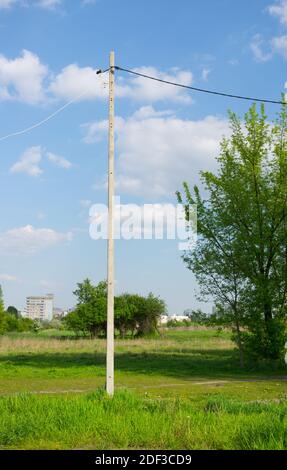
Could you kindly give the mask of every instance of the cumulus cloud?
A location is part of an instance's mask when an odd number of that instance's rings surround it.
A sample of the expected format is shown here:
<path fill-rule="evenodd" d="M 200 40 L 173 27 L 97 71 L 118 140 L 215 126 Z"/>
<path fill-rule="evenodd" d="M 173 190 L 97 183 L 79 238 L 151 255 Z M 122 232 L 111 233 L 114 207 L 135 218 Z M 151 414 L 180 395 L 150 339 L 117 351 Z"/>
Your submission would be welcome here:
<path fill-rule="evenodd" d="M 265 44 L 265 42 L 262 38 L 260 34 L 256 34 L 252 39 L 250 44 L 250 48 L 253 54 L 254 58 L 257 62 L 265 62 L 269 61 L 272 57 L 272 53 L 269 47 L 269 51 L 264 51 L 263 48 Z"/>
<path fill-rule="evenodd" d="M 76 98 L 83 94 L 82 99 L 92 99 L 105 97 L 108 93 L 108 89 L 104 81 L 108 76 L 97 75 L 97 70 L 90 67 L 80 67 L 76 64 L 71 64 L 61 70 L 59 74 L 55 76 L 48 89 L 57 97 L 62 99 L 69 100 Z"/>
<path fill-rule="evenodd" d="M 274 37 L 271 41 L 272 46 L 274 51 L 275 52 L 279 54 L 285 59 L 287 59 L 287 35 L 283 35 L 283 36 Z"/>
<path fill-rule="evenodd" d="M 42 159 L 42 150 L 41 146 L 35 146 L 29 148 L 23 153 L 18 162 L 17 162 L 9 169 L 13 173 L 25 173 L 31 176 L 36 177 L 42 174 L 42 170 L 39 165 Z"/>
<path fill-rule="evenodd" d="M 61 168 L 67 169 L 71 168 L 72 164 L 71 162 L 63 157 L 50 152 L 47 152 L 47 156 L 50 162 L 54 163 L 57 166 Z"/>
<path fill-rule="evenodd" d="M 256 34 L 252 39 L 250 46 L 251 50 L 256 61 L 261 62 L 266 62 L 270 60 L 275 54 L 281 55 L 285 59 L 287 59 L 287 35 L 275 36 L 265 41 L 260 34 Z M 287 0 L 281 0 L 267 7 L 267 11 L 272 15 L 278 18 L 281 23 L 286 26 L 287 24 Z"/>
<path fill-rule="evenodd" d="M 12 173 L 26 173 L 27 175 L 36 177 L 41 175 L 44 172 L 40 166 L 44 156 L 47 157 L 48 161 L 60 168 L 64 168 L 65 170 L 69 170 L 73 166 L 71 162 L 65 158 L 61 156 L 51 152 L 45 152 L 41 145 L 35 145 L 37 146 L 27 148 L 24 153 L 20 156 L 19 160 L 11 166 L 10 171 Z"/>
<path fill-rule="evenodd" d="M 195 182 L 198 178 L 199 169 L 216 169 L 216 163 L 215 158 L 219 151 L 219 144 L 223 135 L 229 135 L 229 128 L 226 120 L 215 116 L 208 116 L 200 120 L 188 120 L 180 119 L 170 114 L 164 116 L 157 113 L 152 107 L 142 108 L 135 114 L 127 119 L 119 118 L 116 122 L 117 145 L 119 150 L 117 177 L 118 190 L 128 193 L 148 196 L 156 196 L 173 195 L 174 191 L 180 188 L 184 180 L 189 179 Z M 94 122 L 85 126 L 87 132 L 85 140 L 88 144 L 98 140 L 107 132 L 107 121 Z"/>
<path fill-rule="evenodd" d="M 25 225 L 27 226 L 12 229 L 0 234 L 0 254 L 32 254 L 64 242 L 69 242 L 72 238 L 72 232 L 65 233 L 61 233 L 49 228 L 43 228 L 39 229 L 35 228 L 31 225 Z"/>
<path fill-rule="evenodd" d="M 33 105 L 40 104 L 55 99 L 68 101 L 76 99 L 83 100 L 106 99 L 108 95 L 108 74 L 97 74 L 98 70 L 88 66 L 82 67 L 75 63 L 67 65 L 58 73 L 52 73 L 47 66 L 43 64 L 36 54 L 28 50 L 23 50 L 17 58 L 9 58 L 0 53 L 0 100 L 15 100 Z M 116 97 L 121 98 L 127 98 L 135 101 L 153 103 L 157 101 L 167 101 L 185 104 L 192 103 L 191 95 L 184 89 L 161 83 L 141 77 L 117 74 L 116 81 Z M 191 85 L 193 80 L 192 72 L 175 68 L 167 73 L 152 67 L 141 67 L 133 70 L 152 76 L 185 85 Z M 209 72 L 206 68 L 203 78 L 207 78 Z"/>
<path fill-rule="evenodd" d="M 97 70 L 90 67 L 80 67 L 76 64 L 70 64 L 54 77 L 49 87 L 50 92 L 55 96 L 62 99 L 69 100 L 79 97 L 83 99 L 87 99 L 106 98 L 108 94 L 108 75 L 97 75 Z M 133 76 L 121 76 L 116 78 L 116 96 L 120 98 L 127 98 L 142 102 L 146 101 L 151 102 L 168 100 L 185 104 L 192 101 L 190 96 L 185 90 L 141 77 Z M 153 67 L 142 67 L 133 70 L 138 72 L 166 80 L 180 83 L 184 85 L 191 85 L 192 81 L 192 72 L 175 69 L 170 73 L 166 73 L 158 70 Z"/>
<path fill-rule="evenodd" d="M 146 101 L 151 102 L 167 100 L 187 104 L 192 101 L 190 95 L 183 89 L 151 80 L 143 77 L 129 76 L 128 78 L 124 77 L 120 77 L 118 81 L 116 92 L 119 97 L 125 97 L 134 99 L 134 100 L 143 102 Z M 141 67 L 133 69 L 134 71 L 164 80 L 175 82 L 185 85 L 191 85 L 193 80 L 192 74 L 190 71 L 182 70 L 175 68 L 169 73 L 164 72 L 159 70 L 154 67 Z"/>
<path fill-rule="evenodd" d="M 264 41 L 260 35 L 256 34 L 253 38 L 250 44 L 250 47 L 254 57 L 257 62 L 266 62 L 270 60 L 275 54 L 279 54 L 285 59 L 287 59 L 287 35 L 278 36 L 274 37 L 267 41 Z"/>
<path fill-rule="evenodd" d="M 16 100 L 31 104 L 36 104 L 43 101 L 45 97 L 45 94 L 43 88 L 43 82 L 48 72 L 47 67 L 41 63 L 38 56 L 27 50 L 23 50 L 20 56 L 13 59 L 7 59 L 4 55 L 0 55 L 0 100 Z"/>
<path fill-rule="evenodd" d="M 285 25 L 287 25 L 287 0 L 281 0 L 271 5 L 267 8 L 270 14 L 278 18 L 281 23 Z"/>
<path fill-rule="evenodd" d="M 13 173 L 25 173 L 30 176 L 37 177 L 43 173 L 43 171 L 40 165 L 43 159 L 44 155 L 47 157 L 48 161 L 52 163 L 58 167 L 65 169 L 69 169 L 72 167 L 72 163 L 70 161 L 63 157 L 51 152 L 44 152 L 44 149 L 40 146 L 33 146 L 26 149 L 17 162 L 11 166 L 10 171 Z"/>

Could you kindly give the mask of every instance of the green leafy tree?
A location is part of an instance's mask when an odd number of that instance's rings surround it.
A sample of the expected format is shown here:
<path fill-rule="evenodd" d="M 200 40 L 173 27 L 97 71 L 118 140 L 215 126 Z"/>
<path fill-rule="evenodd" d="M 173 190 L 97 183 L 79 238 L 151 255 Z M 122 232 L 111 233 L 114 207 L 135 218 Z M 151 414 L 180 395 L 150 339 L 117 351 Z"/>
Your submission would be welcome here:
<path fill-rule="evenodd" d="M 115 327 L 120 332 L 120 336 L 123 338 L 130 332 L 132 336 L 150 334 L 156 331 L 160 316 L 164 313 L 166 308 L 164 301 L 150 294 L 146 297 L 125 293 L 115 298 Z M 104 281 L 100 282 L 97 286 L 93 286 L 90 280 L 86 279 L 83 283 L 79 283 L 74 293 L 78 299 L 77 307 L 65 317 L 63 321 L 67 327 L 79 333 L 90 334 L 92 338 L 102 334 L 106 334 L 107 304 L 107 283 Z"/>
<path fill-rule="evenodd" d="M 17 330 L 17 331 L 22 332 L 26 332 L 31 331 L 36 332 L 38 331 L 38 327 L 37 322 L 31 319 L 27 318 L 22 318 L 20 317 L 16 320 L 18 321 Z"/>
<path fill-rule="evenodd" d="M 5 313 L 6 331 L 8 332 L 19 331 L 20 324 L 20 320 L 18 316 L 18 312 L 16 308 L 12 306 L 8 306 L 7 311 Z"/>
<path fill-rule="evenodd" d="M 126 293 L 125 293 L 115 298 L 115 327 L 119 330 L 121 338 L 125 337 L 130 330 L 131 333 L 133 337 L 137 327 L 137 323 L 136 316 L 138 309 L 138 296 Z"/>
<path fill-rule="evenodd" d="M 85 279 L 82 283 L 77 283 L 77 288 L 74 292 L 78 299 L 77 305 L 74 311 L 68 314 L 64 319 L 66 326 L 78 332 L 89 333 L 91 337 L 95 337 L 106 330 L 107 291 L 107 283 L 104 281 L 100 282 L 97 286 L 93 286 L 89 279 Z"/>
<path fill-rule="evenodd" d="M 13 315 L 13 316 L 17 318 L 19 317 L 19 313 L 16 307 L 12 306 L 9 306 L 7 309 L 7 314 Z"/>
<path fill-rule="evenodd" d="M 198 187 L 194 187 L 194 196 L 190 191 L 187 183 L 184 184 L 184 197 L 178 192 L 179 201 L 185 199 L 186 209 L 189 204 L 196 203 L 198 211 L 198 243 L 194 253 L 185 253 L 184 260 L 188 267 L 194 271 L 203 297 L 213 296 L 222 309 L 230 312 L 234 324 L 245 329 L 244 333 L 240 332 L 240 340 L 244 342 L 245 347 L 262 357 L 269 358 L 282 358 L 286 336 L 287 294 L 287 127 L 286 105 L 282 110 L 279 117 L 274 124 L 268 123 L 263 106 L 259 114 L 254 104 L 245 116 L 244 125 L 234 113 L 230 113 L 231 137 L 222 141 L 218 173 L 202 172 L 201 177 L 208 198 L 202 198 Z"/>
<path fill-rule="evenodd" d="M 194 309 L 186 309 L 183 313 L 184 315 L 189 317 L 190 321 L 201 324 L 207 323 L 209 318 L 207 314 L 200 309 L 192 310 Z"/>
<path fill-rule="evenodd" d="M 161 315 L 166 314 L 166 306 L 164 301 L 151 293 L 146 297 L 138 296 L 137 303 L 136 317 L 137 327 L 137 335 L 141 336 L 153 334 L 158 330 L 158 326 Z"/>

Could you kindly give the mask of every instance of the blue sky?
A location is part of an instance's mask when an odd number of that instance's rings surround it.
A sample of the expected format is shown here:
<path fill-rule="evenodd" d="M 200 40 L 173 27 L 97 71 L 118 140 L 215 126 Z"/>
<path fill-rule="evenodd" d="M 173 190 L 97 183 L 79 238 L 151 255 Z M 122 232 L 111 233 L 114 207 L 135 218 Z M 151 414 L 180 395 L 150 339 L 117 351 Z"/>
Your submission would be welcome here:
<path fill-rule="evenodd" d="M 138 70 L 186 84 L 240 94 L 278 99 L 285 88 L 287 51 L 287 0 L 278 1 L 266 0 L 232 2 L 228 0 L 179 1 L 163 0 L 97 0 L 93 1 L 43 0 L 0 0 L 0 137 L 24 129 L 41 120 L 66 103 L 87 92 L 72 105 L 45 124 L 27 133 L 0 141 L 0 282 L 3 287 L 6 305 L 13 304 L 20 308 L 24 306 L 26 295 L 54 292 L 57 306 L 68 307 L 74 304 L 73 290 L 76 283 L 86 277 L 98 281 L 106 277 L 106 242 L 90 240 L 89 234 L 88 213 L 91 204 L 106 201 L 107 140 L 106 131 L 107 107 L 107 77 L 99 78 L 96 69 L 108 67 L 109 50 L 115 50 L 117 65 Z M 230 107 L 241 115 L 247 110 L 248 103 L 193 93 L 117 73 L 116 113 L 117 117 L 116 162 L 117 193 L 123 203 L 175 202 L 174 193 L 185 179 L 192 185 L 197 182 L 199 169 L 216 169 L 215 159 L 221 137 L 228 134 L 227 111 Z M 116 241 L 116 273 L 117 291 L 147 293 L 151 291 L 165 299 L 170 313 L 181 313 L 184 309 L 200 305 L 195 297 L 195 283 L 191 273 L 183 265 L 176 241 Z M 269 118 L 275 117 L 277 106 L 267 105 Z"/>

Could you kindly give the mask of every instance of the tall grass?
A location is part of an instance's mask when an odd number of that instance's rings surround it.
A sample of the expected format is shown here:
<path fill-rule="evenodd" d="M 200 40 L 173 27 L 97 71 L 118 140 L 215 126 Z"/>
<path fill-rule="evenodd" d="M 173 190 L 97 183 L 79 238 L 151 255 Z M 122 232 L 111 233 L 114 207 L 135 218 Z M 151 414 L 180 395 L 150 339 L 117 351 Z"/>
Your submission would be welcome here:
<path fill-rule="evenodd" d="M 126 391 L 117 392 L 113 399 L 108 398 L 101 390 L 95 393 L 83 396 L 51 397 L 27 394 L 0 398 L 0 448 L 5 449 L 14 448 L 37 449 L 79 449 L 83 448 L 104 449 L 264 449 L 287 449 L 287 403 L 246 403 L 223 399 L 210 399 L 205 406 L 197 407 L 187 400 L 160 400 L 143 398 Z"/>

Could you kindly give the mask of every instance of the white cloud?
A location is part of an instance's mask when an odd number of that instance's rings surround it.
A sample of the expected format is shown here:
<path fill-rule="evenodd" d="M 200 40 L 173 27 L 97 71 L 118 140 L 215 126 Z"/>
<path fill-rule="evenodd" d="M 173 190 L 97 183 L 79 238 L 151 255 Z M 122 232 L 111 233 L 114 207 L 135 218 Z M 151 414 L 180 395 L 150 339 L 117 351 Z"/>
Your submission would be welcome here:
<path fill-rule="evenodd" d="M 41 146 L 35 146 L 29 148 L 23 153 L 18 162 L 17 162 L 9 169 L 13 173 L 25 173 L 31 176 L 36 177 L 42 174 L 42 170 L 39 165 L 41 161 L 42 157 L 42 150 Z"/>
<path fill-rule="evenodd" d="M 25 150 L 18 161 L 9 169 L 13 173 L 25 173 L 31 176 L 36 177 L 42 174 L 44 172 L 40 166 L 41 161 L 42 163 L 44 151 L 41 146 L 34 146 Z M 64 169 L 69 169 L 72 167 L 72 163 L 68 160 L 63 157 L 50 152 L 46 152 L 47 159 L 52 163 L 57 166 Z"/>
<path fill-rule="evenodd" d="M 55 76 L 50 85 L 49 89 L 55 96 L 62 99 L 69 100 L 76 98 L 83 94 L 82 99 L 89 99 L 102 98 L 107 95 L 108 91 L 107 86 L 104 89 L 104 79 L 108 80 L 107 76 L 97 75 L 97 70 L 90 67 L 80 67 L 76 64 L 71 64 L 61 70 L 59 74 Z"/>
<path fill-rule="evenodd" d="M 56 232 L 54 229 L 45 228 L 37 229 L 30 225 L 12 229 L 0 234 L 0 254 L 33 254 L 44 249 L 57 245 L 57 244 L 70 241 L 72 238 L 71 232 L 65 233 Z"/>
<path fill-rule="evenodd" d="M 48 72 L 47 67 L 41 63 L 38 56 L 27 50 L 23 50 L 21 56 L 14 59 L 7 59 L 4 55 L 0 55 L 0 100 L 15 100 L 24 102 L 30 104 L 36 104 L 43 101 L 45 97 L 45 94 L 43 88 L 43 82 Z"/>
<path fill-rule="evenodd" d="M 58 6 L 62 4 L 62 0 L 38 0 L 37 2 L 36 0 L 36 5 L 46 9 L 53 9 Z"/>
<path fill-rule="evenodd" d="M 57 166 L 66 169 L 68 169 L 72 167 L 72 163 L 68 160 L 61 156 L 59 156 L 50 152 L 47 152 L 47 156 L 50 162 L 54 163 Z"/>
<path fill-rule="evenodd" d="M 180 188 L 184 180 L 198 180 L 198 172 L 202 169 L 216 169 L 215 157 L 219 151 L 219 144 L 223 135 L 229 135 L 229 128 L 226 120 L 213 116 L 208 116 L 204 119 L 195 121 L 179 119 L 171 115 L 165 116 L 159 116 L 151 107 L 145 117 L 145 111 L 141 110 L 130 118 L 125 120 L 119 117 L 116 127 L 118 151 L 119 155 L 118 160 L 117 180 L 118 190 L 132 194 L 138 194 L 148 196 L 160 196 L 171 195 Z M 89 143 L 96 141 L 107 132 L 107 121 L 86 125 L 87 133 L 85 141 Z"/>
<path fill-rule="evenodd" d="M 28 7 L 30 6 L 34 6 L 50 10 L 52 10 L 59 6 L 63 3 L 63 0 L 30 0 L 25 1 L 19 0 L 0 0 L 0 9 L 7 9 L 15 5 Z"/>
<path fill-rule="evenodd" d="M 272 57 L 272 53 L 271 51 L 265 52 L 263 50 L 264 41 L 261 36 L 260 34 L 256 34 L 252 39 L 251 43 L 250 44 L 250 48 L 256 61 L 259 62 L 265 62 L 269 61 Z"/>
<path fill-rule="evenodd" d="M 133 114 L 133 118 L 138 120 L 150 118 L 155 117 L 162 117 L 171 115 L 174 113 L 170 110 L 158 111 L 156 111 L 152 106 L 148 105 L 147 106 L 143 106 Z M 118 118 L 118 125 L 120 125 L 122 121 Z"/>
<path fill-rule="evenodd" d="M 279 54 L 285 59 L 287 59 L 287 35 L 283 35 L 283 36 L 274 37 L 271 41 L 272 46 L 274 51 L 275 52 Z"/>
<path fill-rule="evenodd" d="M 119 77 L 117 85 L 116 92 L 119 97 L 125 97 L 134 99 L 134 100 L 143 102 L 145 101 L 152 102 L 170 100 L 168 101 L 178 102 L 186 104 L 192 102 L 191 96 L 184 89 L 167 84 L 162 83 L 142 77 L 134 76 L 128 78 L 124 77 Z M 192 72 L 175 68 L 169 73 L 162 72 L 153 67 L 142 67 L 133 69 L 136 73 L 137 72 L 168 81 L 176 82 L 181 84 L 191 86 L 193 79 Z"/>
<path fill-rule="evenodd" d="M 108 75 L 97 74 L 97 70 L 90 67 L 80 67 L 76 64 L 70 64 L 54 77 L 48 89 L 57 97 L 66 100 L 74 99 L 83 94 L 82 99 L 88 99 L 105 98 L 108 94 Z M 120 98 L 128 98 L 142 102 L 146 101 L 151 102 L 167 100 L 186 104 L 192 101 L 190 95 L 183 89 L 151 80 L 142 77 L 128 76 L 121 76 L 116 78 L 116 86 L 115 88 L 116 96 Z M 162 79 L 180 83 L 184 85 L 191 85 L 192 81 L 192 72 L 175 69 L 169 74 L 160 71 L 152 67 L 142 67 L 134 70 L 138 72 L 142 73 Z"/>
<path fill-rule="evenodd" d="M 277 3 L 270 5 L 268 8 L 269 13 L 274 16 L 278 17 L 280 22 L 283 24 L 287 25 L 287 0 L 279 0 L 281 1 L 277 1 Z"/>
<path fill-rule="evenodd" d="M 102 140 L 103 135 L 107 132 L 108 127 L 108 123 L 107 119 L 102 121 L 98 121 L 84 124 L 81 127 L 85 130 L 86 134 L 84 138 L 84 142 L 88 144 L 94 143 Z M 115 127 L 118 133 L 124 123 L 125 123 L 124 119 L 120 117 L 116 117 L 115 120 Z"/>
<path fill-rule="evenodd" d="M 270 60 L 275 54 L 279 54 L 285 59 L 287 59 L 287 35 L 276 36 L 268 40 L 263 40 L 260 34 L 256 34 L 253 38 L 251 42 L 250 47 L 253 53 L 255 60 L 259 62 L 266 62 Z M 271 15 L 276 16 L 283 25 L 287 25 L 287 0 L 280 0 L 273 4 L 268 6 L 267 10 Z M 265 52 L 263 49 L 264 46 Z"/>
<path fill-rule="evenodd" d="M 250 47 L 253 53 L 254 57 L 257 62 L 266 62 L 270 60 L 275 54 L 279 54 L 285 59 L 287 59 L 287 35 L 284 35 L 271 38 L 269 41 L 264 41 L 260 35 L 256 34 L 253 38 L 251 42 Z M 264 46 L 266 50 L 264 52 L 263 47 Z"/>
<path fill-rule="evenodd" d="M 0 53 L 0 100 L 14 100 L 30 104 L 40 104 L 54 98 L 68 101 L 76 99 L 82 100 L 107 99 L 108 95 L 108 74 L 97 74 L 98 69 L 90 67 L 81 67 L 76 63 L 67 65 L 57 74 L 52 74 L 47 66 L 41 63 L 40 58 L 30 50 L 24 50 L 17 58 L 8 58 Z M 116 96 L 120 98 L 127 98 L 136 101 L 152 103 L 158 101 L 168 101 L 186 104 L 193 102 L 189 93 L 184 89 L 145 78 L 136 76 L 116 74 Z M 151 76 L 185 85 L 191 85 L 193 80 L 192 72 L 173 68 L 168 74 L 153 67 L 142 67 L 134 70 Z M 207 78 L 209 70 L 205 69 L 203 73 L 205 78 Z"/>
<path fill-rule="evenodd" d="M 7 274 L 0 274 L 0 281 L 11 282 L 18 282 L 18 278 L 16 276 Z"/>

